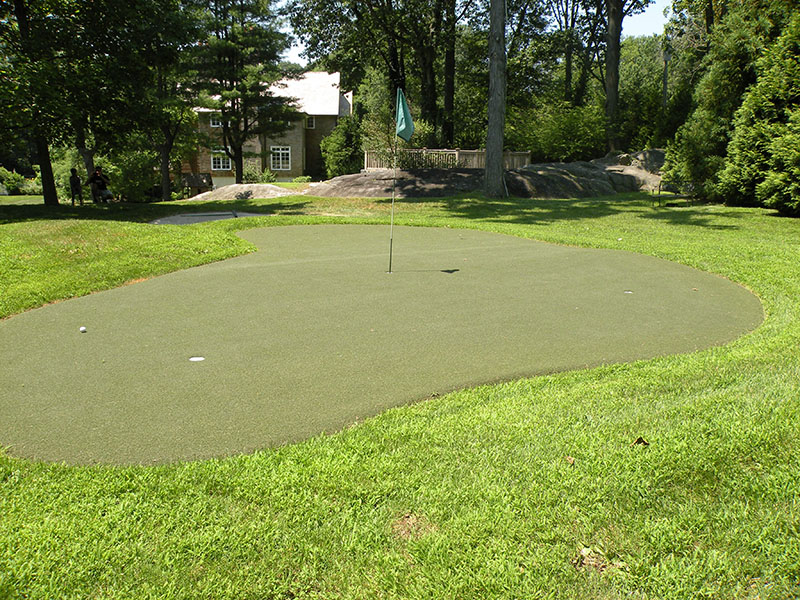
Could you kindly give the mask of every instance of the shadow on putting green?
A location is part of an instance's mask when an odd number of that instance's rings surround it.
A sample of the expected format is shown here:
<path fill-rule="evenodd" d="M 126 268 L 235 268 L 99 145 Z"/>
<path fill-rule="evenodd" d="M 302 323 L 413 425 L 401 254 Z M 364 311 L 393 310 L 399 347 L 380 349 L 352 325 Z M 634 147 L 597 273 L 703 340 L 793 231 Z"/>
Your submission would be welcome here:
<path fill-rule="evenodd" d="M 40 308 L 0 322 L 0 442 L 14 456 L 71 463 L 149 464 L 238 454 L 330 432 L 390 408 L 454 389 L 527 376 L 692 351 L 725 343 L 758 326 L 764 314 L 756 296 L 726 279 L 663 260 L 621 251 L 564 247 L 481 231 L 395 227 L 393 273 L 387 274 L 388 232 L 384 226 L 316 225 L 255 229 L 240 234 L 259 247 L 259 252 Z"/>

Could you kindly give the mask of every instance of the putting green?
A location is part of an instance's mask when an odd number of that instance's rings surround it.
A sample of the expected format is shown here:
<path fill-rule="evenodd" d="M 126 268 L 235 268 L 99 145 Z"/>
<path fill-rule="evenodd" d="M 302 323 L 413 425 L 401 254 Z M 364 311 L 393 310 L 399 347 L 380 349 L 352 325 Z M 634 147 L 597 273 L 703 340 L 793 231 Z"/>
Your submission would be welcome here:
<path fill-rule="evenodd" d="M 395 227 L 393 274 L 387 274 L 388 227 L 347 225 L 266 227 L 241 234 L 260 248 L 256 253 L 40 308 L 0 322 L 0 443 L 14 456 L 71 463 L 153 463 L 223 456 L 294 441 L 337 429 L 392 407 L 457 388 L 551 372 L 685 352 L 725 343 L 758 326 L 764 315 L 756 296 L 728 280 L 667 261 L 622 251 L 569 248 L 480 231 Z"/>

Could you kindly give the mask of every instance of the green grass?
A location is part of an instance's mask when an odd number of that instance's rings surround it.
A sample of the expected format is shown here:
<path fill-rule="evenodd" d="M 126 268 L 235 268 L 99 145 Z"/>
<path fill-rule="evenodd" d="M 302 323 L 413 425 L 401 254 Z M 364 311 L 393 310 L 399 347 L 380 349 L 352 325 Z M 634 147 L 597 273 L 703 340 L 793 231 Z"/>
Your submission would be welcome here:
<path fill-rule="evenodd" d="M 44 199 L 40 196 L 7 195 L 7 196 L 0 195 L 0 206 L 5 205 L 27 205 L 42 204 Z"/>
<path fill-rule="evenodd" d="M 310 182 L 296 182 L 276 182 L 272 184 L 285 189 L 301 192 L 310 187 Z"/>
<path fill-rule="evenodd" d="M 336 434 L 247 456 L 157 467 L 67 467 L 0 456 L 0 598 L 800 598 L 800 223 L 761 210 L 708 206 L 654 206 L 646 195 L 592 200 L 488 200 L 470 197 L 398 202 L 396 224 L 473 227 L 564 244 L 622 249 L 668 258 L 733 279 L 760 295 L 767 317 L 760 329 L 726 346 L 693 354 L 553 375 L 460 391 L 392 411 Z M 151 227 L 142 221 L 190 209 L 177 204 L 46 209 L 0 205 L 0 280 L 3 317 L 54 300 L 249 250 L 233 233 L 251 226 L 322 222 L 389 222 L 387 201 L 293 197 L 212 204 L 280 215 L 266 219 L 240 219 L 182 227 Z M 631 445 L 641 435 L 650 445 Z"/>

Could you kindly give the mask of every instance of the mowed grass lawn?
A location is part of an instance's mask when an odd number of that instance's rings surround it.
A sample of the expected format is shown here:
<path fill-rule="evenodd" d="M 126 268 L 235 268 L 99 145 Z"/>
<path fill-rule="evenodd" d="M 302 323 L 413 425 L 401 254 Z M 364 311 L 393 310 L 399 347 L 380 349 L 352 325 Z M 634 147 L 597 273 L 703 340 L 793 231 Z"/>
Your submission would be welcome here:
<path fill-rule="evenodd" d="M 755 291 L 765 306 L 763 326 L 729 345 L 691 354 L 540 377 L 464 390 L 394 410 L 338 433 L 241 457 L 154 467 L 70 467 L 24 461 L 0 452 L 0 598 L 180 598 L 190 599 L 355 598 L 681 598 L 782 599 L 800 597 L 800 223 L 765 211 L 714 206 L 654 206 L 646 194 L 587 200 L 489 200 L 466 196 L 434 201 L 400 201 L 397 207 L 398 224 L 477 228 L 563 244 L 622 249 L 666 258 L 725 276 Z M 388 201 L 297 197 L 192 205 L 44 207 L 0 205 L 0 316 L 6 317 L 31 307 L 252 250 L 233 233 L 243 228 L 317 222 L 389 223 Z M 233 208 L 278 215 L 185 226 L 150 226 L 145 221 L 173 212 Z"/>

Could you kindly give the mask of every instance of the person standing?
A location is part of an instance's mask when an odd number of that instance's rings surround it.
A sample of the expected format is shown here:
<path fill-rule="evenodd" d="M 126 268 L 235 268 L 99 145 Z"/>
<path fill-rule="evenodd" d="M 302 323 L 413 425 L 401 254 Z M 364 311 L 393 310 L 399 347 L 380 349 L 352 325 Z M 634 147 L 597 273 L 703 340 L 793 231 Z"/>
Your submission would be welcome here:
<path fill-rule="evenodd" d="M 75 168 L 71 168 L 71 175 L 69 179 L 69 182 L 71 194 L 71 200 L 72 206 L 75 206 L 75 201 L 77 195 L 81 206 L 84 204 L 83 200 L 81 180 L 80 179 Z"/>

